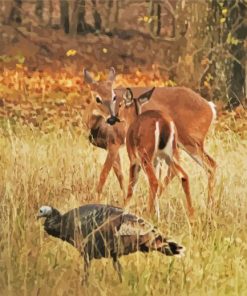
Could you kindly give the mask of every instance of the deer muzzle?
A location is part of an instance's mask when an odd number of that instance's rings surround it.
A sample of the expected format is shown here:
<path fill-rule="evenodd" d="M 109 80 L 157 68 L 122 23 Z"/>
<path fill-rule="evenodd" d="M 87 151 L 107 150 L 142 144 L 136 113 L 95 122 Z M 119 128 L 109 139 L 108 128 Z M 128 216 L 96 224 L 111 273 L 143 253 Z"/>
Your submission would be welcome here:
<path fill-rule="evenodd" d="M 113 125 L 117 122 L 120 122 L 120 119 L 116 116 L 110 116 L 107 120 L 106 122 L 111 125 Z"/>

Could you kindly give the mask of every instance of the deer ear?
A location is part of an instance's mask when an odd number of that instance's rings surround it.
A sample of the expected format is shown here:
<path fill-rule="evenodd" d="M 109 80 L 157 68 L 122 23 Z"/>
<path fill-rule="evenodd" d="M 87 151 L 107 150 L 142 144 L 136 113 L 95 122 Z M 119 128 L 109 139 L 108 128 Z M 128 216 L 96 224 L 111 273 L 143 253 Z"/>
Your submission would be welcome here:
<path fill-rule="evenodd" d="M 154 86 L 152 89 L 142 94 L 138 97 L 138 101 L 140 104 L 144 104 L 147 103 L 150 99 L 152 95 L 155 88 Z"/>
<path fill-rule="evenodd" d="M 116 76 L 116 72 L 114 68 L 115 67 L 111 67 L 108 75 L 108 80 L 112 82 L 114 81 Z"/>
<path fill-rule="evenodd" d="M 131 89 L 130 88 L 126 88 L 126 89 L 123 95 L 123 98 L 126 106 L 130 106 L 133 102 L 133 93 Z"/>
<path fill-rule="evenodd" d="M 95 83 L 95 81 L 90 74 L 86 68 L 83 69 L 83 74 L 85 82 L 89 84 Z"/>

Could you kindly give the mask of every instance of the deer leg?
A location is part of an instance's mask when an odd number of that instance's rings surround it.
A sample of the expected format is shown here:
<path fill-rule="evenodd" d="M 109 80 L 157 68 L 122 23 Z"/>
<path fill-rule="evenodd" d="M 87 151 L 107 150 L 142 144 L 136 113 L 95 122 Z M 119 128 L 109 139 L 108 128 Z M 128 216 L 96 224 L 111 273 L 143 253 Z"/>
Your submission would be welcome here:
<path fill-rule="evenodd" d="M 125 204 L 126 206 L 132 196 L 133 194 L 134 186 L 135 186 L 138 179 L 138 176 L 141 168 L 139 164 L 133 163 L 130 165 L 129 174 L 129 182 L 127 196 L 125 199 L 124 205 Z"/>
<path fill-rule="evenodd" d="M 186 196 L 187 205 L 189 213 L 189 214 L 192 218 L 194 214 L 194 210 L 192 204 L 190 189 L 189 178 L 187 174 L 181 166 L 175 161 L 171 164 L 173 170 L 174 170 L 179 177 L 180 177 L 183 189 Z"/>
<path fill-rule="evenodd" d="M 155 169 L 155 173 L 158 180 L 160 179 L 161 175 L 161 160 L 156 158 L 155 158 L 153 162 L 153 164 Z"/>
<path fill-rule="evenodd" d="M 159 197 L 161 195 L 164 190 L 166 190 L 166 189 L 169 184 L 173 179 L 176 175 L 175 170 L 174 172 L 174 168 L 173 170 L 172 168 L 169 164 L 167 174 L 164 179 L 164 181 L 162 187 L 160 187 Z"/>
<path fill-rule="evenodd" d="M 168 169 L 168 171 L 166 177 L 164 179 L 164 183 L 165 189 L 173 179 L 174 178 L 176 174 L 174 170 L 175 169 L 171 169 L 173 168 L 169 166 Z"/>
<path fill-rule="evenodd" d="M 208 203 L 213 201 L 213 190 L 215 183 L 215 176 L 217 164 L 213 158 L 207 154 L 204 150 L 203 145 L 194 145 L 192 146 L 184 147 L 186 152 L 205 170 L 207 171 L 208 177 Z"/>
<path fill-rule="evenodd" d="M 203 161 L 207 168 L 208 174 L 208 203 L 213 202 L 213 189 L 215 185 L 215 177 L 217 164 L 216 164 L 215 160 L 204 151 L 203 152 Z"/>
<path fill-rule="evenodd" d="M 164 159 L 165 159 L 166 163 L 168 166 L 167 174 L 165 178 L 164 179 L 164 183 L 162 187 L 162 191 L 166 189 L 169 184 L 173 179 L 176 175 L 176 170 L 175 170 L 173 165 L 171 165 L 174 161 L 175 159 L 176 163 L 179 163 L 180 159 L 180 156 L 179 151 L 176 146 L 176 148 L 173 152 L 173 159 L 170 158 L 170 156 L 166 155 Z M 162 193 L 161 191 L 160 194 Z"/>
<path fill-rule="evenodd" d="M 148 208 L 151 214 L 153 214 L 155 210 L 155 200 L 158 188 L 158 181 L 156 177 L 154 169 L 151 162 L 145 159 L 142 160 L 142 165 L 144 170 L 147 175 L 149 182 L 149 195 Z M 159 211 L 159 207 L 157 207 L 157 211 L 158 219 L 160 215 Z"/>
<path fill-rule="evenodd" d="M 103 168 L 101 172 L 100 177 L 99 183 L 97 187 L 97 191 L 99 195 L 101 194 L 103 187 L 111 169 L 118 153 L 120 146 L 118 146 L 114 145 L 114 146 L 109 147 L 107 157 L 103 166 Z"/>
<path fill-rule="evenodd" d="M 121 162 L 120 157 L 118 152 L 115 160 L 113 164 L 113 169 L 115 174 L 117 178 L 121 189 L 125 197 L 124 181 L 124 179 L 121 166 Z"/>
<path fill-rule="evenodd" d="M 162 182 L 160 182 L 162 170 L 161 167 L 161 160 L 156 158 L 155 158 L 153 163 L 155 171 L 155 174 L 157 178 L 159 183 L 158 190 L 158 196 L 160 196 L 162 194 L 164 186 Z"/>

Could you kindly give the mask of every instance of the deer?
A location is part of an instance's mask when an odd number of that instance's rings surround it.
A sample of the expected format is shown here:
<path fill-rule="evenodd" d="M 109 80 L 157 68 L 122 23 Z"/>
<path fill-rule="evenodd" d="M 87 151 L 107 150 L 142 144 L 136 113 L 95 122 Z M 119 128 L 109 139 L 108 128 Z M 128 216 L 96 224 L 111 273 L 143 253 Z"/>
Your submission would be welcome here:
<path fill-rule="evenodd" d="M 149 110 L 156 110 L 163 111 L 170 116 L 176 127 L 179 148 L 185 151 L 191 158 L 205 170 L 208 176 L 208 204 L 213 204 L 214 200 L 213 195 L 213 190 L 215 182 L 216 167 L 217 167 L 216 161 L 205 151 L 204 146 L 205 139 L 210 127 L 216 118 L 216 108 L 213 102 L 209 102 L 202 97 L 197 93 L 186 87 L 176 86 L 174 87 L 156 87 L 152 94 L 152 100 L 149 101 L 142 105 L 142 112 Z M 87 69 L 84 69 L 84 81 L 90 86 L 92 101 L 92 109 L 97 110 L 97 114 L 101 114 L 109 125 L 113 125 L 119 122 L 118 113 L 120 105 L 124 103 L 124 96 L 126 89 L 125 87 L 113 88 L 116 76 L 115 69 L 112 67 L 106 80 L 95 81 Z M 134 97 L 138 98 L 150 89 L 146 87 L 130 87 Z M 117 151 L 109 154 L 108 171 L 114 162 L 116 157 Z M 171 170 L 168 170 L 168 173 L 167 186 L 175 176 Z M 114 148 L 119 149 L 121 145 L 118 145 Z"/>
<path fill-rule="evenodd" d="M 119 146 L 124 145 L 125 139 L 125 127 L 123 123 L 117 123 L 116 125 L 112 126 L 106 123 L 104 117 L 100 115 L 95 114 L 91 114 L 88 124 L 88 128 L 90 129 L 89 138 L 90 143 L 95 146 L 103 149 L 107 151 L 107 156 L 102 170 L 100 175 L 100 179 L 97 186 L 98 200 L 101 193 L 107 177 L 111 168 L 112 167 L 124 196 L 125 196 L 124 179 L 121 166 L 121 162 L 119 152 Z M 113 163 L 109 166 L 108 164 L 112 157 L 114 158 Z"/>
<path fill-rule="evenodd" d="M 150 100 L 155 88 L 148 91 L 135 98 L 130 88 L 127 88 L 123 95 L 124 103 L 120 107 L 118 111 L 118 118 L 125 121 L 127 126 L 126 145 L 130 163 L 129 174 L 129 182 L 127 196 L 124 203 L 126 207 L 133 194 L 133 189 L 137 182 L 141 166 L 148 177 L 149 185 L 148 213 L 154 214 L 155 204 L 158 205 L 156 198 L 159 182 L 156 173 L 156 166 L 160 160 L 164 160 L 169 167 L 169 171 L 180 178 L 184 192 L 185 192 L 189 216 L 193 218 L 194 210 L 192 205 L 190 189 L 189 178 L 187 174 L 180 164 L 180 160 L 177 139 L 178 137 L 176 127 L 170 116 L 163 111 L 153 110 L 147 110 L 141 114 L 142 106 Z M 165 176 L 165 184 L 169 181 L 170 175 Z M 157 208 L 158 219 L 160 215 L 158 206 Z"/>

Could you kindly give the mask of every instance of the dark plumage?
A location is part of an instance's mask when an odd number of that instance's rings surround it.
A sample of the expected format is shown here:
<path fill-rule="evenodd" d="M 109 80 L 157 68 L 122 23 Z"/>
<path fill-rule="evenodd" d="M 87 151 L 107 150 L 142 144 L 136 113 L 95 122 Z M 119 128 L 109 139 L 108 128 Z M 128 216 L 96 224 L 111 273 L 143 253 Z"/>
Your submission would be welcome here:
<path fill-rule="evenodd" d="M 84 258 L 86 275 L 88 270 L 89 264 L 93 258 L 98 259 L 105 257 L 112 257 L 114 268 L 118 273 L 121 281 L 121 267 L 118 258 L 121 256 L 138 251 L 147 252 L 155 250 L 167 256 L 182 255 L 185 249 L 173 241 L 168 240 L 150 224 L 142 219 L 132 214 L 125 212 L 123 209 L 111 206 L 98 204 L 90 204 L 71 210 L 63 215 L 56 209 L 49 206 L 42 206 L 39 211 L 38 218 L 45 217 L 44 228 L 48 234 L 66 241 L 78 249 L 78 250 Z"/>

